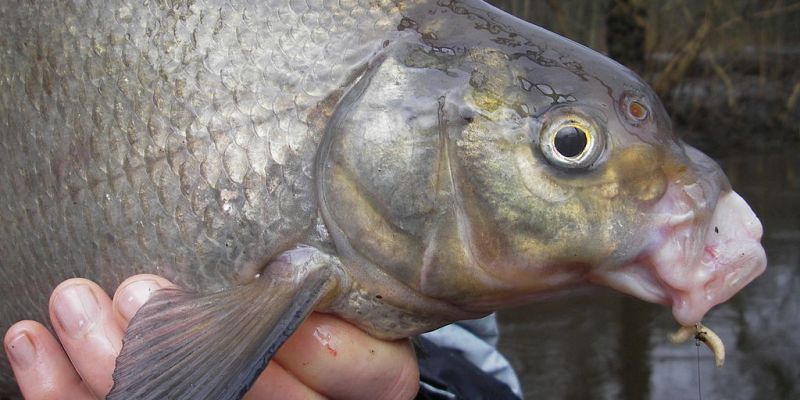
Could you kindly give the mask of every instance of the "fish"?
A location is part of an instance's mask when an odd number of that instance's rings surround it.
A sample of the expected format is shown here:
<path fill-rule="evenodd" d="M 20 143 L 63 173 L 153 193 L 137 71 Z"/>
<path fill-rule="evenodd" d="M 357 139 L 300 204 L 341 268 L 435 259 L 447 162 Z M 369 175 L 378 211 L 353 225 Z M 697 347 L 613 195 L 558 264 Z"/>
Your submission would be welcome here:
<path fill-rule="evenodd" d="M 242 395 L 283 342 L 312 310 L 338 315 L 379 339 L 403 338 L 589 284 L 606 287 L 669 307 L 680 326 L 697 326 L 711 307 L 726 301 L 766 269 L 760 222 L 712 159 L 679 139 L 659 98 L 638 75 L 604 55 L 475 0 L 212 0 L 0 2 L 0 305 L 0 329 L 24 318 L 47 322 L 47 296 L 58 283 L 73 276 L 91 279 L 110 291 L 130 274 L 155 273 L 170 279 L 181 289 L 157 291 L 133 318 L 123 340 L 109 399 L 236 399 Z M 6 357 L 0 355 L 0 396 L 17 394 Z"/>

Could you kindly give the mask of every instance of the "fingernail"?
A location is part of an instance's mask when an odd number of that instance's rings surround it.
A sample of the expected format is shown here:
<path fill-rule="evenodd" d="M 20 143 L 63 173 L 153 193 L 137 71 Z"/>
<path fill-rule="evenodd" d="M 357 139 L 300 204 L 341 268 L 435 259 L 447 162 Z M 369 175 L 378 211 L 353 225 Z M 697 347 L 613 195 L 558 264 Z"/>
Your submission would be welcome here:
<path fill-rule="evenodd" d="M 146 279 L 133 282 L 125 287 L 120 294 L 120 300 L 118 300 L 118 310 L 127 320 L 131 319 L 142 305 L 148 300 L 152 293 L 162 288 L 155 280 Z"/>
<path fill-rule="evenodd" d="M 76 284 L 62 289 L 55 300 L 53 305 L 55 315 L 61 326 L 70 337 L 77 339 L 89 332 L 100 312 L 100 308 L 94 294 L 88 286 L 84 284 Z"/>
<path fill-rule="evenodd" d="M 24 369 L 33 364 L 36 357 L 36 349 L 31 339 L 28 334 L 23 332 L 9 341 L 6 346 L 9 357 L 12 363 L 19 368 Z"/>

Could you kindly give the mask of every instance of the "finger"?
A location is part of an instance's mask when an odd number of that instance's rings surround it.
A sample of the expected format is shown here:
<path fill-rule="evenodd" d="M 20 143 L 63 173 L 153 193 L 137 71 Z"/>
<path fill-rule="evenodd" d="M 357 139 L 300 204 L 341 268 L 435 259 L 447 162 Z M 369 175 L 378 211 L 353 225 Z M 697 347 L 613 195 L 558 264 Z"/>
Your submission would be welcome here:
<path fill-rule="evenodd" d="M 346 322 L 329 315 L 315 313 L 301 326 L 276 354 L 275 360 L 301 381 L 325 396 L 340 399 L 412 399 L 419 387 L 419 371 L 413 350 L 407 341 L 384 341 L 376 339 Z"/>
<path fill-rule="evenodd" d="M 244 398 L 244 400 L 322 400 L 325 398 L 301 382 L 289 373 L 274 360 L 268 364 L 266 368 L 255 382 Z"/>
<path fill-rule="evenodd" d="M 59 344 L 49 331 L 40 323 L 32 321 L 22 321 L 13 325 L 6 333 L 4 340 L 4 346 L 20 389 L 25 399 L 32 400 L 67 399 L 89 399 L 93 398 L 89 390 L 84 384 Z"/>
<path fill-rule="evenodd" d="M 70 279 L 60 284 L 54 291 L 50 299 L 50 317 L 58 337 L 76 370 L 92 392 L 99 397 L 105 396 L 110 390 L 113 384 L 111 375 L 115 365 L 115 360 L 121 348 L 122 331 L 113 312 L 110 298 L 97 284 L 84 279 Z"/>
<path fill-rule="evenodd" d="M 116 291 L 113 298 L 113 307 L 115 316 L 119 325 L 123 330 L 126 329 L 129 321 L 154 292 L 163 288 L 176 287 L 171 282 L 166 279 L 156 275 L 148 274 L 139 274 L 131 277 L 122 282 Z"/>

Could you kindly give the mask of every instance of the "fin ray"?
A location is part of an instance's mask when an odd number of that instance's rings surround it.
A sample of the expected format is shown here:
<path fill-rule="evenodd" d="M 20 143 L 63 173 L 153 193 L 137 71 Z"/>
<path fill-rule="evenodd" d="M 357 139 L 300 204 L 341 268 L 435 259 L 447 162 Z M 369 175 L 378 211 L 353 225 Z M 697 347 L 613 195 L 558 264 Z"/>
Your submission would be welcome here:
<path fill-rule="evenodd" d="M 314 308 L 317 303 L 329 293 L 336 283 L 331 268 L 306 268 L 302 280 L 267 274 L 246 285 L 206 295 L 201 295 L 176 289 L 168 289 L 157 291 L 132 319 L 123 339 L 123 347 L 113 376 L 115 384 L 107 399 L 237 399 L 243 396 L 277 350 Z"/>

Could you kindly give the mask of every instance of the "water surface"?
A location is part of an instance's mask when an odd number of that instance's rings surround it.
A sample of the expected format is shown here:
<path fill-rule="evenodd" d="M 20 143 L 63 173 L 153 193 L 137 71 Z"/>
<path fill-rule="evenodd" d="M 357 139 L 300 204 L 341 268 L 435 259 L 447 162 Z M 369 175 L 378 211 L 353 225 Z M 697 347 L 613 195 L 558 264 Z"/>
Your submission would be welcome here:
<path fill-rule="evenodd" d="M 564 298 L 505 311 L 499 314 L 502 335 L 500 346 L 519 373 L 527 399 L 649 399 L 657 400 L 692 399 L 800 399 L 800 146 L 794 145 L 769 153 L 753 155 L 746 147 L 717 157 L 735 189 L 747 200 L 763 223 L 765 232 L 763 241 L 768 257 L 768 266 L 765 273 L 727 303 L 713 308 L 704 321 L 722 337 L 728 352 L 726 365 L 716 370 L 711 352 L 692 343 L 672 346 L 665 337 L 677 327 L 667 307 L 652 305 L 608 291 L 581 292 Z"/>

